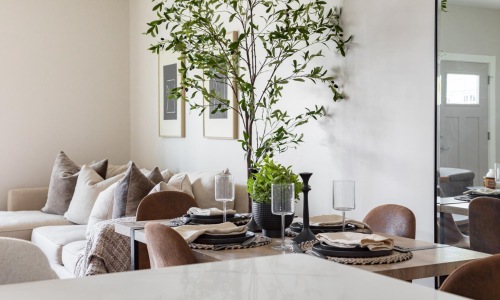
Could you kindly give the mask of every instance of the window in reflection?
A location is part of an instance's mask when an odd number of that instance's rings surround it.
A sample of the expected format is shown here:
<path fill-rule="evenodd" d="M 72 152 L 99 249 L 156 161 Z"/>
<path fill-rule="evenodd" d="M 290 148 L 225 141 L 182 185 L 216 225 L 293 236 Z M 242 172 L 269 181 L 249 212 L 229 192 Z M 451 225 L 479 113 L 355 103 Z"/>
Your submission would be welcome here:
<path fill-rule="evenodd" d="M 446 104 L 471 105 L 479 105 L 479 76 L 470 74 L 447 74 Z"/>

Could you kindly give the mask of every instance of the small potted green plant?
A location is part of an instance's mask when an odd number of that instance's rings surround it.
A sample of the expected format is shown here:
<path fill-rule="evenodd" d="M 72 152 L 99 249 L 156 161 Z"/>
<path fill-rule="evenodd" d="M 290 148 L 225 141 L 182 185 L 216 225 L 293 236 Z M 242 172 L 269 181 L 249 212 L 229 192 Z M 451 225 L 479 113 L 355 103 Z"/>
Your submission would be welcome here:
<path fill-rule="evenodd" d="M 286 167 L 273 161 L 270 157 L 265 157 L 261 163 L 257 167 L 257 172 L 253 173 L 251 178 L 247 182 L 247 190 L 252 200 L 252 209 L 254 220 L 261 229 L 264 236 L 273 237 L 279 237 L 281 234 L 281 217 L 278 215 L 273 215 L 271 211 L 271 188 L 273 184 L 293 183 L 295 190 L 295 198 L 297 202 L 303 185 L 297 174 L 293 173 L 290 166 Z M 285 217 L 285 226 L 287 227 L 292 223 L 293 215 L 289 215 Z"/>

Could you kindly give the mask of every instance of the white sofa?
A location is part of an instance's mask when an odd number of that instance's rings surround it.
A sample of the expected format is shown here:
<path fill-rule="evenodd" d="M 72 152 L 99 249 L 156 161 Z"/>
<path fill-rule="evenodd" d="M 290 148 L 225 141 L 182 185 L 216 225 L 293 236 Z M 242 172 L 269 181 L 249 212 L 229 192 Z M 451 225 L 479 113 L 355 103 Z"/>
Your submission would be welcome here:
<path fill-rule="evenodd" d="M 52 268 L 54 269 L 60 278 L 70 278 L 74 277 L 74 271 L 76 264 L 78 255 L 87 245 L 86 234 L 87 225 L 77 225 L 67 220 L 61 215 L 46 214 L 41 211 L 47 200 L 48 188 L 26 188 L 10 190 L 8 194 L 8 211 L 0 211 L 0 236 L 17 238 L 31 241 L 40 248 L 48 258 Z M 236 185 L 234 209 L 239 212 L 248 212 L 248 198 L 244 185 Z M 203 191 L 196 191 L 196 186 L 193 184 L 193 191 L 195 194 Z"/>

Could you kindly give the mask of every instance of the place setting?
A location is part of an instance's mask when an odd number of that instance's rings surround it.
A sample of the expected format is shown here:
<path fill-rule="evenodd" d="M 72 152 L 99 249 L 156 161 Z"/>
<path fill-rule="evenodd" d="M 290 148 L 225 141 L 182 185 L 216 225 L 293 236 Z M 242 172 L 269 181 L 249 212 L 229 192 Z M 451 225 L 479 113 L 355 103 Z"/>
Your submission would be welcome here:
<path fill-rule="evenodd" d="M 333 209 L 342 212 L 342 216 L 334 214 L 309 217 L 304 215 L 305 223 L 307 223 L 310 230 L 315 236 L 306 241 L 302 240 L 295 241 L 292 245 L 292 251 L 296 253 L 302 253 L 345 264 L 380 264 L 398 262 L 407 260 L 413 257 L 411 251 L 396 251 L 393 239 L 372 233 L 372 231 L 368 225 L 359 221 L 346 219 L 345 214 L 346 211 L 351 211 L 355 209 L 355 182 L 352 180 L 333 180 Z M 296 222 L 291 225 L 288 232 L 296 236 L 304 230 L 304 224 L 300 222 Z"/>
<path fill-rule="evenodd" d="M 380 264 L 385 264 L 405 261 L 410 259 L 414 256 L 411 251 L 398 251 L 396 246 L 394 246 L 394 241 L 390 238 L 375 234 L 367 234 L 355 232 L 330 232 L 328 233 L 321 233 L 316 235 L 317 240 L 313 243 L 299 245 L 293 248 L 295 253 L 302 253 L 345 264 L 359 265 Z"/>
<path fill-rule="evenodd" d="M 244 225 L 238 226 L 230 222 L 224 222 L 226 223 L 198 225 L 185 225 L 174 228 L 186 241 L 191 249 L 217 250 L 242 249 L 261 246 L 269 244 L 271 240 L 269 238 L 258 236 Z"/>
<path fill-rule="evenodd" d="M 232 175 L 223 174 L 215 176 L 215 200 L 223 203 L 223 209 L 191 207 L 184 216 L 171 221 L 173 227 L 186 241 L 191 248 L 196 249 L 218 250 L 237 249 L 251 248 L 266 245 L 270 243 L 271 239 L 266 237 L 260 236 L 249 230 L 245 224 L 250 220 L 249 216 L 245 214 L 238 214 L 235 210 L 226 208 L 226 201 L 234 201 L 234 180 Z"/>
<path fill-rule="evenodd" d="M 342 215 L 333 214 L 329 214 L 314 216 L 308 218 L 309 228 L 313 234 L 348 231 L 366 233 L 372 233 L 372 232 L 368 225 L 360 221 L 345 218 L 345 212 L 355 210 L 355 182 L 352 180 L 333 180 L 333 209 L 342 212 Z M 288 237 L 295 237 L 301 233 L 304 227 L 304 221 L 299 221 L 297 222 L 293 222 L 286 231 Z"/>
<path fill-rule="evenodd" d="M 234 187 L 234 179 L 232 175 L 227 174 L 215 175 L 215 200 L 223 203 L 223 209 L 215 208 L 203 208 L 193 207 L 188 210 L 186 214 L 176 220 L 177 221 L 184 224 L 217 224 L 227 222 L 231 222 L 237 225 L 243 225 L 248 223 L 250 219 L 250 214 L 245 214 L 237 213 L 236 210 L 230 209 L 226 209 L 226 205 L 228 201 L 234 201 L 235 194 Z"/>

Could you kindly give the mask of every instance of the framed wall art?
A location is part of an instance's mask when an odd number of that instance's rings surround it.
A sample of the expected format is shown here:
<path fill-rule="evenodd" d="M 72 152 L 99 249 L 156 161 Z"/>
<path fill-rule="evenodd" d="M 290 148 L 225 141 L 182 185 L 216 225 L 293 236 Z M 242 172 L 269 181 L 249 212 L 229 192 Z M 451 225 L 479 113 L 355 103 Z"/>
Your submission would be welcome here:
<path fill-rule="evenodd" d="M 218 139 L 238 139 L 238 118 L 237 114 L 232 108 L 225 111 L 221 111 L 213 112 L 214 108 L 220 105 L 223 107 L 227 105 L 216 99 L 204 99 L 204 104 L 207 108 L 204 110 L 203 117 L 203 127 L 204 137 Z M 222 76 L 215 76 L 219 78 L 213 78 L 204 81 L 204 85 L 208 85 L 209 90 L 213 91 L 223 99 L 226 99 L 230 101 L 230 106 L 234 108 L 238 107 L 237 103 L 238 99 L 238 91 L 233 91 L 229 83 L 227 78 L 222 78 Z M 232 31 L 228 33 L 233 42 L 237 41 L 238 35 L 237 31 Z"/>
<path fill-rule="evenodd" d="M 159 92 L 158 106 L 159 108 L 159 137 L 185 137 L 185 92 L 183 91 L 179 99 L 173 99 L 169 97 L 172 89 L 180 86 L 181 82 L 181 76 L 179 72 L 180 64 L 179 56 L 173 52 L 167 51 L 160 51 L 158 56 Z"/>

